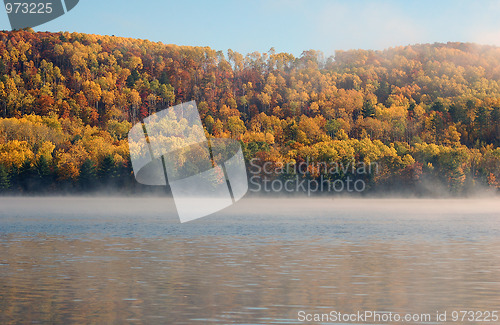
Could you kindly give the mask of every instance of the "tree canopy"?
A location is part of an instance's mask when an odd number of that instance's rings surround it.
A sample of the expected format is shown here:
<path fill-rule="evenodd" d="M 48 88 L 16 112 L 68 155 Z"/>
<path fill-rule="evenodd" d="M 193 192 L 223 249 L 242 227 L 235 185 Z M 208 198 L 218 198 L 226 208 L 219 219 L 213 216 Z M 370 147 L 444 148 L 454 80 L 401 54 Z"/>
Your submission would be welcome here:
<path fill-rule="evenodd" d="M 31 31 L 0 32 L 0 189 L 30 191 L 26 181 L 54 188 L 92 188 L 91 183 L 124 182 L 131 174 L 126 136 L 131 126 L 151 114 L 175 104 L 191 100 L 196 100 L 208 136 L 235 138 L 243 144 L 246 159 L 257 157 L 276 165 L 312 161 L 352 160 L 382 163 L 382 171 L 370 179 L 372 187 L 413 185 L 425 179 L 437 179 L 453 192 L 460 193 L 479 184 L 499 188 L 500 161 L 500 48 L 467 43 L 425 44 L 392 48 L 382 51 L 356 50 L 336 52 L 334 56 L 326 58 L 318 51 L 304 51 L 300 57 L 271 50 L 267 53 L 256 52 L 245 55 L 229 50 L 225 53 L 210 48 L 169 45 L 142 40 L 74 33 L 35 33 Z"/>

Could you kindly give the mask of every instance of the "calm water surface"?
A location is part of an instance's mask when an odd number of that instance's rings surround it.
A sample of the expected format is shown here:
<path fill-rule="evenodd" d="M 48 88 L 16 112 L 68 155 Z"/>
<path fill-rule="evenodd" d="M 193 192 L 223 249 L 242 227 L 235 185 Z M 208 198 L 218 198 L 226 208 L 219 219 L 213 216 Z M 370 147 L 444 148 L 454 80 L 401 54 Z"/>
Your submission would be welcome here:
<path fill-rule="evenodd" d="M 498 199 L 472 200 L 415 200 L 283 199 L 246 199 L 221 213 L 186 224 L 178 224 L 171 200 L 155 198 L 1 198 L 0 211 L 0 324 L 300 324 L 298 312 L 327 313 L 334 310 L 346 313 L 369 310 L 399 313 L 431 313 L 456 310 L 500 311 L 500 205 Z"/>

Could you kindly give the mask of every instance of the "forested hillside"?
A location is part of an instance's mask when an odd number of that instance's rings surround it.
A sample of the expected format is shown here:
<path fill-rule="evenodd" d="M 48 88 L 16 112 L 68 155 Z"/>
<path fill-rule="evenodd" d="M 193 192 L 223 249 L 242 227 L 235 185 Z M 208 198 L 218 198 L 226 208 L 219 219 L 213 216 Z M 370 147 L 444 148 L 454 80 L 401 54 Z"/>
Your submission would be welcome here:
<path fill-rule="evenodd" d="M 275 166 L 295 165 L 302 161 L 315 162 L 378 162 L 381 171 L 366 177 L 371 189 L 389 190 L 399 188 L 422 192 L 420 185 L 430 181 L 441 184 L 452 194 L 465 194 L 479 187 L 500 188 L 500 48 L 460 43 L 412 45 L 379 51 L 357 50 L 336 52 L 335 56 L 326 58 L 319 51 L 304 51 L 300 57 L 273 51 L 244 55 L 230 50 L 223 52 L 204 47 L 175 46 L 141 40 L 73 33 L 37 33 L 29 31 L 0 32 L 0 184 L 3 191 L 17 193 L 74 189 L 87 190 L 108 186 L 125 189 L 134 187 L 126 136 L 131 126 L 150 114 L 178 103 L 196 100 L 208 135 L 218 137 L 231 137 L 241 141 L 246 159 L 259 158 L 260 163 L 268 161 Z M 311 170 L 307 177 L 318 177 L 317 171 Z M 347 177 L 346 173 L 334 177 Z"/>

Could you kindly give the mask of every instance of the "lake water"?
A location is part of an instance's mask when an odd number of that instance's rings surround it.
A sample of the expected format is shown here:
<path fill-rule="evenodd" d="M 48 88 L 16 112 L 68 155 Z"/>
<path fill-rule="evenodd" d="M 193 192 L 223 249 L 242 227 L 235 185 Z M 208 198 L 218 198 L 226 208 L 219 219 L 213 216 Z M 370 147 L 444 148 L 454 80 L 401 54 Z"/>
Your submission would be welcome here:
<path fill-rule="evenodd" d="M 172 200 L 159 198 L 0 198 L 0 324 L 47 324 L 302 324 L 298 313 L 321 314 L 337 311 L 343 313 L 374 311 L 408 314 L 432 314 L 432 323 L 439 323 L 435 317 L 436 311 L 447 312 L 447 322 L 451 324 L 451 312 L 456 311 L 500 312 L 500 205 L 498 199 L 471 200 L 323 199 L 244 199 L 232 207 L 212 216 L 184 224 L 178 224 Z M 354 321 L 349 323 L 369 324 L 374 322 Z"/>

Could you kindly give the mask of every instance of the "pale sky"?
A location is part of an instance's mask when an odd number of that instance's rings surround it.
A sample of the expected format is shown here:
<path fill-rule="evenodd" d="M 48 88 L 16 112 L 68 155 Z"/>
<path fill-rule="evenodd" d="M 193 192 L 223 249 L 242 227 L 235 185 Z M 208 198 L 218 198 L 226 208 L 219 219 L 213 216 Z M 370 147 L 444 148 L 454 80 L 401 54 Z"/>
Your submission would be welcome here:
<path fill-rule="evenodd" d="M 464 1 L 457 0 L 383 1 L 353 0 L 340 1 L 334 0 L 186 0 L 180 1 L 160 0 L 138 1 L 108 0 L 80 0 L 79 4 L 64 16 L 34 29 L 40 31 L 74 31 L 86 33 L 112 35 L 146 39 L 181 45 L 206 46 L 225 51 L 230 48 L 244 54 L 255 51 L 266 52 L 273 46 L 278 52 L 287 52 L 299 57 L 303 50 L 316 49 L 330 56 L 336 49 L 381 49 L 407 44 L 455 41 L 500 45 L 500 0 Z M 0 29 L 9 31 L 10 27 L 5 10 L 0 10 Z"/>

